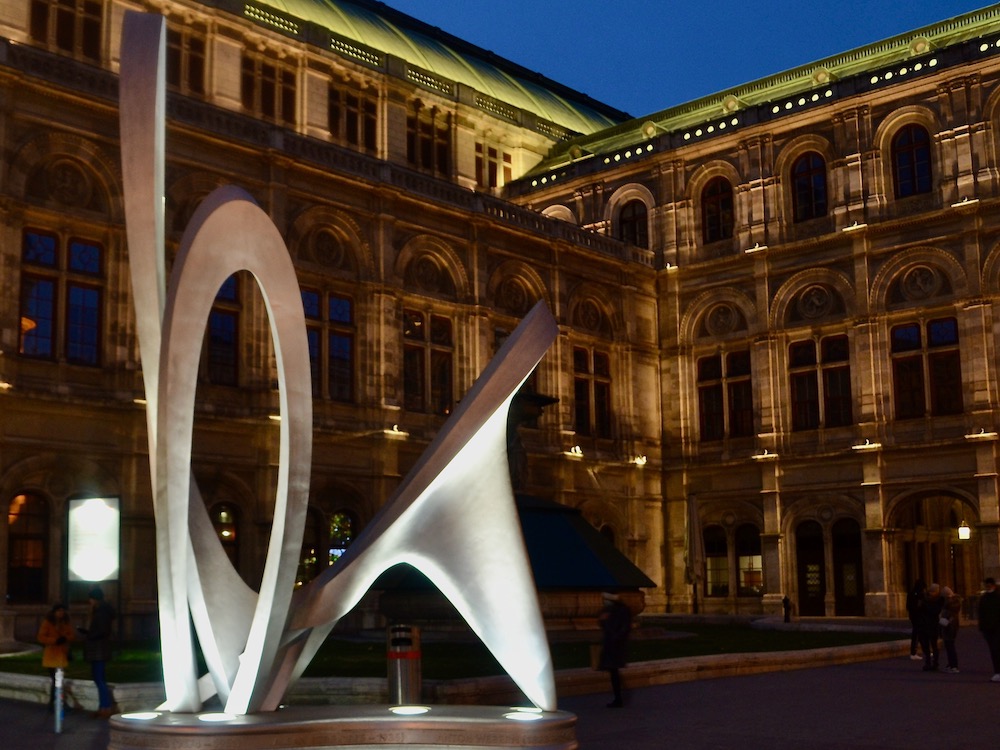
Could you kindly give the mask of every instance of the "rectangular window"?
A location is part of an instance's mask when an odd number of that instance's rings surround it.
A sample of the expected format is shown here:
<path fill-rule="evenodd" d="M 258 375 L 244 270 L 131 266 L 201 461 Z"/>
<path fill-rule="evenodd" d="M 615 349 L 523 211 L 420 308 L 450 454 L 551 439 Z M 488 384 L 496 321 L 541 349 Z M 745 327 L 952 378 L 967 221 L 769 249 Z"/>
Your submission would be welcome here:
<path fill-rule="evenodd" d="M 849 362 L 849 344 L 846 335 L 824 337 L 820 342 L 821 357 L 818 362 L 816 342 L 809 340 L 792 343 L 789 348 L 789 379 L 791 391 L 791 410 L 792 430 L 797 431 L 849 425 L 853 422 Z"/>
<path fill-rule="evenodd" d="M 293 67 L 244 53 L 241 64 L 241 98 L 243 106 L 251 115 L 289 126 L 294 126 L 296 121 L 296 100 L 297 96 L 296 73 Z"/>
<path fill-rule="evenodd" d="M 704 441 L 720 440 L 726 437 L 746 437 L 754 434 L 753 394 L 752 390 L 750 353 L 746 349 L 722 355 L 714 355 L 700 358 L 697 363 L 700 439 Z"/>
<path fill-rule="evenodd" d="M 102 24 L 103 10 L 101 0 L 31 0 L 29 27 L 31 36 L 34 41 L 69 55 L 93 62 L 99 62 L 101 55 Z"/>
<path fill-rule="evenodd" d="M 64 244 L 57 235 L 27 229 L 22 236 L 22 258 L 25 267 L 36 271 L 22 273 L 20 296 L 20 330 L 19 353 L 26 357 L 53 360 L 61 356 L 69 363 L 96 366 L 100 364 L 102 333 L 103 290 L 100 280 L 103 275 L 103 249 L 99 244 L 80 239 L 72 239 Z"/>
<path fill-rule="evenodd" d="M 929 321 L 924 325 L 916 323 L 897 326 L 892 329 L 890 338 L 892 355 L 893 393 L 896 419 L 905 419 L 958 414 L 964 412 L 960 353 L 957 319 L 951 317 Z"/>
<path fill-rule="evenodd" d="M 101 318 L 100 304 L 101 294 L 99 288 L 69 284 L 67 291 L 66 352 L 67 361 L 78 364 L 95 365 L 99 364 L 99 353 Z"/>
<path fill-rule="evenodd" d="M 20 354 L 27 357 L 49 359 L 54 358 L 55 322 L 55 283 L 52 279 L 36 278 L 23 275 L 21 286 L 21 306 L 20 321 L 21 339 L 19 349 Z"/>
<path fill-rule="evenodd" d="M 403 376 L 404 406 L 407 410 L 445 415 L 449 414 L 453 406 L 453 359 L 454 355 L 452 321 L 447 317 L 427 314 L 413 310 L 404 310 L 403 321 L 404 353 L 404 369 Z"/>
<path fill-rule="evenodd" d="M 450 177 L 452 135 L 451 137 L 451 115 L 432 108 L 414 106 L 407 118 L 407 161 L 413 168 L 445 178 Z"/>
<path fill-rule="evenodd" d="M 301 294 L 307 325 L 307 339 L 309 347 L 312 377 L 313 395 L 318 397 L 325 392 L 331 400 L 350 402 L 354 399 L 354 336 L 353 299 L 333 293 L 324 294 L 317 290 L 303 289 Z"/>
<path fill-rule="evenodd" d="M 189 29 L 168 28 L 167 33 L 166 66 L 166 82 L 169 87 L 186 95 L 203 96 L 205 92 L 206 44 L 204 36 L 196 34 Z"/>
<path fill-rule="evenodd" d="M 722 556 L 708 556 L 706 560 L 706 596 L 711 597 L 723 597 L 728 596 L 729 590 L 728 559 Z"/>
<path fill-rule="evenodd" d="M 487 189 L 500 187 L 512 180 L 512 159 L 510 154 L 483 143 L 475 143 L 477 185 L 481 188 Z"/>
<path fill-rule="evenodd" d="M 580 435 L 604 438 L 612 438 L 610 357 L 607 353 L 574 346 L 573 354 L 574 368 L 574 401 L 575 431 Z"/>
<path fill-rule="evenodd" d="M 239 313 L 229 310 L 213 309 L 210 314 L 208 324 L 208 378 L 210 383 L 217 385 L 236 386 L 238 382 L 238 327 Z"/>

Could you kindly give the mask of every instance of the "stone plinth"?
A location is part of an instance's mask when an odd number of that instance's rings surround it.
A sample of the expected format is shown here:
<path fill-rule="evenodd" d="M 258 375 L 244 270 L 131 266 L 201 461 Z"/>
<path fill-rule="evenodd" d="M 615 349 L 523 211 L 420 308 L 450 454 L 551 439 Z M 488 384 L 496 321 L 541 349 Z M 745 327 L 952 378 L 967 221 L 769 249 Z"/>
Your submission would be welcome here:
<path fill-rule="evenodd" d="M 535 709 L 502 707 L 433 705 L 425 713 L 414 715 L 395 713 L 400 707 L 372 706 L 287 707 L 275 712 L 229 717 L 219 714 L 174 714 L 170 713 L 124 714 L 111 718 L 109 750 L 260 750 L 320 750 L 376 748 L 424 748 L 445 747 L 454 750 L 475 750 L 491 748 L 535 748 L 539 750 L 573 750 L 579 747 L 575 735 L 576 715 L 559 711 L 542 713 Z"/>

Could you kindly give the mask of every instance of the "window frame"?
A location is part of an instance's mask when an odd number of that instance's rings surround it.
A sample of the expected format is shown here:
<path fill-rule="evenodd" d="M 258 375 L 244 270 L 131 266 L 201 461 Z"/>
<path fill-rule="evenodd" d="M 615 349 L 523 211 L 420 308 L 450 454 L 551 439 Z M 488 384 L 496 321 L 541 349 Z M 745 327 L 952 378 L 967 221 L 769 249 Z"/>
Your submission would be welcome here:
<path fill-rule="evenodd" d="M 403 408 L 408 411 L 446 416 L 450 414 L 454 407 L 455 367 L 456 356 L 455 335 L 455 322 L 452 316 L 408 306 L 403 309 L 403 324 L 401 328 L 403 359 Z"/>
<path fill-rule="evenodd" d="M 911 122 L 903 125 L 893 134 L 890 145 L 891 170 L 894 194 L 897 200 L 931 193 L 933 189 L 934 170 L 933 165 L 932 138 L 927 128 L 921 124 Z M 920 135 L 919 140 L 913 137 Z"/>
<path fill-rule="evenodd" d="M 826 161 L 822 154 L 814 150 L 809 150 L 797 156 L 789 169 L 789 178 L 791 190 L 793 223 L 800 223 L 827 216 L 829 208 Z"/>
<path fill-rule="evenodd" d="M 749 348 L 733 349 L 704 355 L 695 359 L 698 404 L 699 442 L 709 442 L 750 437 L 755 434 L 752 354 Z"/>
<path fill-rule="evenodd" d="M 958 318 L 952 314 L 929 319 L 900 323 L 891 327 L 889 331 L 890 355 L 892 372 L 894 417 L 901 420 L 958 415 L 965 413 L 961 358 L 961 344 Z M 946 324 L 952 332 L 946 340 L 937 340 L 941 324 Z"/>
<path fill-rule="evenodd" d="M 735 229 L 735 192 L 731 181 L 723 175 L 717 175 L 706 182 L 700 193 L 701 222 L 702 238 L 704 244 L 712 244 L 733 238 Z"/>
<path fill-rule="evenodd" d="M 610 352 L 598 346 L 575 344 L 572 348 L 574 388 L 574 429 L 577 435 L 599 439 L 613 439 L 613 395 L 612 360 Z"/>

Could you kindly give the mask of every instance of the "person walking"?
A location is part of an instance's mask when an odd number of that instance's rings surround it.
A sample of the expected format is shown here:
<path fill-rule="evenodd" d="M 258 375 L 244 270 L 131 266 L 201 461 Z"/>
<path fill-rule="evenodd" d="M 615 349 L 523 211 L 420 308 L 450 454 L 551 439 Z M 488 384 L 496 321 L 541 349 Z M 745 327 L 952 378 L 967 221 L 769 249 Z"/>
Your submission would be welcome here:
<path fill-rule="evenodd" d="M 992 663 L 993 674 L 991 681 L 1000 683 L 1000 592 L 997 591 L 996 582 L 992 576 L 984 579 L 984 590 L 980 597 L 977 610 L 978 627 L 987 642 Z"/>
<path fill-rule="evenodd" d="M 942 598 L 939 583 L 930 583 L 927 589 L 926 594 L 920 607 L 918 620 L 919 626 L 918 632 L 921 648 L 924 654 L 924 662 L 923 671 L 938 671 L 939 657 L 940 618 L 944 602 Z"/>
<path fill-rule="evenodd" d="M 906 603 L 906 608 L 911 626 L 910 660 L 922 660 L 922 658 L 917 652 L 919 640 L 919 611 L 926 592 L 926 583 L 921 579 L 917 579 L 912 587 L 907 594 Z"/>
<path fill-rule="evenodd" d="M 106 665 L 112 655 L 112 626 L 115 615 L 114 609 L 105 600 L 101 587 L 94 587 L 89 593 L 91 615 L 88 628 L 79 630 L 85 636 L 84 649 L 84 657 L 91 665 L 91 676 L 97 688 L 99 702 L 98 709 L 92 715 L 96 718 L 108 718 L 115 713 L 113 698 L 106 677 Z"/>
<path fill-rule="evenodd" d="M 57 669 L 64 669 L 68 666 L 71 644 L 74 638 L 74 630 L 70 621 L 66 606 L 61 603 L 55 603 L 43 619 L 37 634 L 37 641 L 43 645 L 42 660 L 42 666 L 48 669 L 51 679 L 49 705 L 49 711 L 53 710 L 55 706 L 55 686 Z"/>
<path fill-rule="evenodd" d="M 614 593 L 603 593 L 604 607 L 599 617 L 599 623 L 602 630 L 602 647 L 598 668 L 609 673 L 614 700 L 606 705 L 610 708 L 618 708 L 623 706 L 623 701 L 620 671 L 626 664 L 626 645 L 631 626 L 631 611 Z"/>
<path fill-rule="evenodd" d="M 960 614 L 962 603 L 962 598 L 956 594 L 948 587 L 941 587 L 941 597 L 943 604 L 939 623 L 941 627 L 941 636 L 947 656 L 947 664 L 942 671 L 953 674 L 959 673 L 956 645 L 957 634 L 960 626 Z"/>

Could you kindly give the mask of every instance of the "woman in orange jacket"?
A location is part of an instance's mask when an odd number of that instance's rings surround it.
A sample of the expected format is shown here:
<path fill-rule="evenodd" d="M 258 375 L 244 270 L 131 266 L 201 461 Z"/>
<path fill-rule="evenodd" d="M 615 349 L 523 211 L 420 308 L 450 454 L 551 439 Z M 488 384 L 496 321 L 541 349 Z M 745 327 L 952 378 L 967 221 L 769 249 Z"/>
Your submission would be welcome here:
<path fill-rule="evenodd" d="M 44 646 L 42 656 L 42 666 L 49 669 L 51 679 L 49 707 L 51 711 L 54 705 L 56 669 L 68 666 L 70 649 L 74 636 L 74 629 L 68 615 L 67 607 L 60 603 L 56 603 L 42 621 L 37 636 L 37 641 Z"/>

